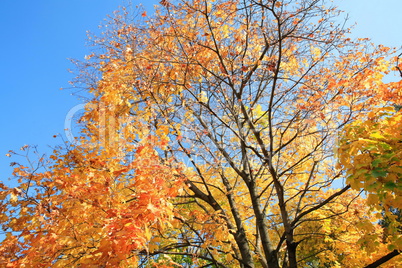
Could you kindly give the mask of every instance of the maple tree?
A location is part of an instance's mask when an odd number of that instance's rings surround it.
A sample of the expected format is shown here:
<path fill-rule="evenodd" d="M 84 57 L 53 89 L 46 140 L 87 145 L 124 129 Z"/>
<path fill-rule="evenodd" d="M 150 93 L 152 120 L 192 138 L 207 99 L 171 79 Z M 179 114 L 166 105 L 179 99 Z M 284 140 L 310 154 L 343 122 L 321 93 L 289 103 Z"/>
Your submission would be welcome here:
<path fill-rule="evenodd" d="M 348 174 L 347 180 L 355 189 L 362 188 L 368 193 L 366 203 L 373 208 L 384 218 L 381 222 L 385 229 L 384 238 L 389 244 L 388 248 L 392 251 L 388 254 L 393 257 L 401 253 L 402 245 L 401 234 L 402 222 L 400 216 L 402 207 L 401 192 L 402 186 L 400 181 L 402 168 L 401 157 L 401 131 L 402 116 L 400 112 L 395 111 L 394 107 L 390 106 L 382 108 L 377 108 L 367 114 L 367 117 L 353 122 L 346 127 L 339 147 L 341 164 Z M 398 100 L 398 95 L 393 100 Z"/>
<path fill-rule="evenodd" d="M 367 267 L 376 267 L 399 255 L 402 249 L 401 230 L 402 226 L 401 215 L 402 204 L 400 199 L 402 186 L 400 180 L 402 168 L 401 157 L 402 150 L 401 143 L 401 132 L 402 116 L 400 111 L 401 95 L 401 90 L 393 91 L 395 92 L 378 96 L 387 101 L 386 105 L 382 107 L 376 107 L 360 119 L 349 124 L 343 129 L 342 138 L 339 145 L 339 154 L 340 164 L 347 173 L 347 181 L 354 189 L 364 189 L 367 193 L 366 204 L 371 207 L 373 211 L 377 212 L 377 217 L 382 217 L 380 224 L 384 229 L 383 239 L 389 243 L 388 248 L 390 252 Z M 395 64 L 395 68 L 401 75 L 400 68 L 399 55 L 396 59 Z M 393 87 L 398 88 L 400 82 L 393 82 Z"/>
<path fill-rule="evenodd" d="M 30 166 L 17 164 L 14 173 L 19 185 L 13 188 L 1 185 L 0 221 L 6 236 L 0 247 L 0 262 L 7 267 L 179 267 L 183 266 L 204 267 L 359 267 L 373 263 L 393 250 L 401 250 L 399 223 L 391 208 L 400 208 L 399 162 L 400 148 L 398 137 L 391 135 L 401 116 L 377 111 L 400 92 L 400 82 L 386 83 L 382 80 L 396 62 L 391 49 L 372 45 L 365 39 L 352 40 L 348 37 L 349 29 L 339 23 L 340 12 L 328 2 L 316 0 L 287 1 L 237 0 L 183 0 L 162 2 L 153 17 L 140 10 L 136 16 L 124 9 L 110 20 L 103 37 L 93 39 L 99 50 L 88 56 L 78 80 L 92 96 L 80 121 L 82 127 L 79 142 L 56 149 L 48 160 L 41 156 L 37 162 L 29 161 Z M 346 133 L 340 143 L 339 164 L 335 154 L 340 130 Z M 389 222 L 386 228 L 377 223 L 383 216 L 384 212 Z M 399 257 L 385 263 L 391 267 L 402 263 Z M 361 188 L 369 192 L 367 197 L 360 193 Z"/>

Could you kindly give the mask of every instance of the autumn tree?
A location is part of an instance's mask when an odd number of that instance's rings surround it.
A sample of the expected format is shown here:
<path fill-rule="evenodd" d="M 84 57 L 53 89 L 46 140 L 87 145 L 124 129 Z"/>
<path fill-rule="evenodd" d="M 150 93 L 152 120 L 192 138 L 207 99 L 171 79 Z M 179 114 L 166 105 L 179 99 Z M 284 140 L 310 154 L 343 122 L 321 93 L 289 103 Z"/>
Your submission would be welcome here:
<path fill-rule="evenodd" d="M 351 40 L 340 13 L 330 2 L 318 0 L 285 1 L 267 0 L 183 0 L 162 2 L 154 15 L 148 17 L 144 11 L 133 14 L 124 9 L 109 21 L 104 36 L 93 40 L 98 49 L 81 66 L 80 86 L 84 86 L 92 96 L 80 121 L 82 128 L 80 143 L 56 150 L 48 163 L 43 159 L 31 167 L 16 164 L 15 175 L 21 185 L 12 189 L 2 185 L 1 223 L 7 235 L 1 246 L 2 262 L 9 266 L 100 267 L 265 267 L 356 267 L 368 265 L 389 252 L 395 241 L 383 240 L 384 229 L 376 223 L 378 218 L 359 191 L 362 185 L 344 179 L 352 172 L 337 165 L 336 150 L 338 133 L 349 123 L 356 122 L 400 91 L 399 83 L 383 83 L 383 76 L 393 68 L 392 49 L 372 45 L 365 39 Z M 344 166 L 354 163 L 353 152 L 348 152 L 351 159 L 341 157 Z"/>
<path fill-rule="evenodd" d="M 401 142 L 401 133 L 402 115 L 400 111 L 395 111 L 394 107 L 389 106 L 382 108 L 378 108 L 368 113 L 366 117 L 355 121 L 344 128 L 342 139 L 340 143 L 340 158 L 342 166 L 347 173 L 347 180 L 354 189 L 361 188 L 367 192 L 367 197 L 366 204 L 372 208 L 378 214 L 378 218 L 381 218 L 380 223 L 384 229 L 383 240 L 389 243 L 388 247 L 390 252 L 384 258 L 387 260 L 399 255 L 402 249 L 401 230 L 402 230 L 401 211 L 402 207 L 401 196 L 402 185 L 401 184 L 402 167 L 401 158 L 402 151 Z M 380 259 L 376 264 L 381 264 L 385 262 Z M 398 96 L 395 96 L 394 100 L 398 101 Z"/>

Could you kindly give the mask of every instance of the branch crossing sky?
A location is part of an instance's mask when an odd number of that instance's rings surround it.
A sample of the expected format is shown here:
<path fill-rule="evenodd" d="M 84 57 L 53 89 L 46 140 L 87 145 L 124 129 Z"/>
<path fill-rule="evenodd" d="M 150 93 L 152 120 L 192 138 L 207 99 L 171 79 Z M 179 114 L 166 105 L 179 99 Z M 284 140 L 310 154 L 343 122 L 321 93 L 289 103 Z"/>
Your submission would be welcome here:
<path fill-rule="evenodd" d="M 61 138 L 52 138 L 59 133 L 64 134 L 65 118 L 70 110 L 83 102 L 76 97 L 71 95 L 74 91 L 69 89 L 59 90 L 61 88 L 69 88 L 68 82 L 74 77 L 68 70 L 74 68 L 68 59 L 83 59 L 85 55 L 89 54 L 90 48 L 85 46 L 86 40 L 86 31 L 99 32 L 98 26 L 106 16 L 118 8 L 124 2 L 117 0 L 1 0 L 0 5 L 0 24 L 2 28 L 1 35 L 0 50 L 2 54 L 0 60 L 0 181 L 6 181 L 11 174 L 10 162 L 18 159 L 7 158 L 5 154 L 10 150 L 18 151 L 23 145 L 38 145 L 39 151 L 46 153 L 52 152 L 49 146 L 54 146 L 62 143 Z M 376 0 L 335 0 L 333 3 L 349 14 L 349 24 L 358 23 L 353 32 L 353 37 L 370 37 L 374 43 L 395 47 L 402 47 L 402 22 L 400 12 L 402 8 L 402 0 L 384 0 L 380 2 Z M 150 15 L 153 7 L 159 1 L 153 0 L 144 0 L 144 6 Z M 139 4 L 139 0 L 132 0 L 133 5 Z"/>

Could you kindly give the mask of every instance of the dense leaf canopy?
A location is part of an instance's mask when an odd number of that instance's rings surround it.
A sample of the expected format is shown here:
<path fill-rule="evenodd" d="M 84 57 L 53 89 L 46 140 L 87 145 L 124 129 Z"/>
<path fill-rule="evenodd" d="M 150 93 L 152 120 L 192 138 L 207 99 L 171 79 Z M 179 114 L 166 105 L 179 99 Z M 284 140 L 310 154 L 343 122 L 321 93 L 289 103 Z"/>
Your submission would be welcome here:
<path fill-rule="evenodd" d="M 327 0 L 188 0 L 164 1 L 151 17 L 141 10 L 133 12 L 123 9 L 109 20 L 103 36 L 91 38 L 95 51 L 77 66 L 80 72 L 75 85 L 85 88 L 91 96 L 79 121 L 81 132 L 76 142 L 56 149 L 49 159 L 32 155 L 36 150 L 24 147 L 21 152 L 27 161 L 14 164 L 18 186 L 14 188 L 1 185 L 0 221 L 6 237 L 0 246 L 0 263 L 7 267 L 298 267 L 363 267 L 392 253 L 396 256 L 402 248 L 399 214 L 401 207 L 401 114 L 387 107 L 401 102 L 401 82 L 383 82 L 384 76 L 394 69 L 396 60 L 393 49 L 372 45 L 366 39 L 350 40 L 339 11 Z M 402 265 L 400 256 L 388 259 L 384 267 Z"/>

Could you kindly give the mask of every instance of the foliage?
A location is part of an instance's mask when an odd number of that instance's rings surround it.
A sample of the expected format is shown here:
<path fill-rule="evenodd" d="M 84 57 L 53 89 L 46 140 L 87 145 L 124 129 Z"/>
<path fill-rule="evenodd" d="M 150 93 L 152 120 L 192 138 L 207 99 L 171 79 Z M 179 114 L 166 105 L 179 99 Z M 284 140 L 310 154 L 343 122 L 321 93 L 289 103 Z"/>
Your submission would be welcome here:
<path fill-rule="evenodd" d="M 348 175 L 348 182 L 355 188 L 363 188 L 368 194 L 367 203 L 382 213 L 383 220 L 380 222 L 386 229 L 386 239 L 393 242 L 389 249 L 402 249 L 402 240 L 400 230 L 402 222 L 400 220 L 400 209 L 402 209 L 402 201 L 401 197 L 402 191 L 401 177 L 402 173 L 402 145 L 401 141 L 402 137 L 401 129 L 402 125 L 402 115 L 400 111 L 396 112 L 392 106 L 388 107 L 376 109 L 367 114 L 367 117 L 356 121 L 346 127 L 344 130 L 343 138 L 340 144 L 340 161 Z"/>
<path fill-rule="evenodd" d="M 374 195 L 370 195 L 369 199 L 372 204 L 379 204 L 379 201 L 389 207 L 402 208 L 401 195 L 402 186 L 400 180 L 402 173 L 402 135 L 401 131 L 402 123 L 402 116 L 401 112 L 395 113 L 393 106 L 381 109 L 377 109 L 369 113 L 366 119 L 356 120 L 344 130 L 345 134 L 340 147 L 340 159 L 341 163 L 347 170 L 349 175 L 348 179 L 354 188 L 363 188 Z"/>
<path fill-rule="evenodd" d="M 0 246 L 1 262 L 10 267 L 65 267 L 286 267 L 357 267 L 365 265 L 386 254 L 398 243 L 396 233 L 383 241 L 384 229 L 376 223 L 380 214 L 365 206 L 365 198 L 349 188 L 370 190 L 364 174 L 383 179 L 375 190 L 387 188 L 395 192 L 392 199 L 368 196 L 371 203 L 387 200 L 398 209 L 398 180 L 393 175 L 400 151 L 382 146 L 398 120 L 387 118 L 382 125 L 360 125 L 367 111 L 375 111 L 400 90 L 400 83 L 383 83 L 383 76 L 388 73 L 396 59 L 387 60 L 394 51 L 383 46 L 373 47 L 364 39 L 353 41 L 346 36 L 350 30 L 339 25 L 339 11 L 324 1 L 315 0 L 287 1 L 227 0 L 183 0 L 174 2 L 162 1 L 154 16 L 148 17 L 141 9 L 136 16 L 124 10 L 111 19 L 103 37 L 93 39 L 97 49 L 82 66 L 76 85 L 85 87 L 92 96 L 80 121 L 82 128 L 80 143 L 56 149 L 48 163 L 43 159 L 29 167 L 17 164 L 14 175 L 19 181 L 19 187 L 9 188 L 2 184 L 1 223 L 7 236 Z M 336 168 L 334 151 L 339 131 L 350 122 L 356 122 L 346 129 L 347 137 L 355 135 L 353 131 L 367 132 L 381 161 L 353 154 L 365 151 L 364 143 L 346 141 L 340 148 L 342 169 Z M 362 161 L 379 169 L 362 169 L 355 165 Z M 350 175 L 347 186 L 342 184 L 346 172 Z M 390 265 L 401 263 L 396 257 Z M 384 127 L 385 133 L 377 132 Z M 376 114 L 368 113 L 370 119 Z"/>

